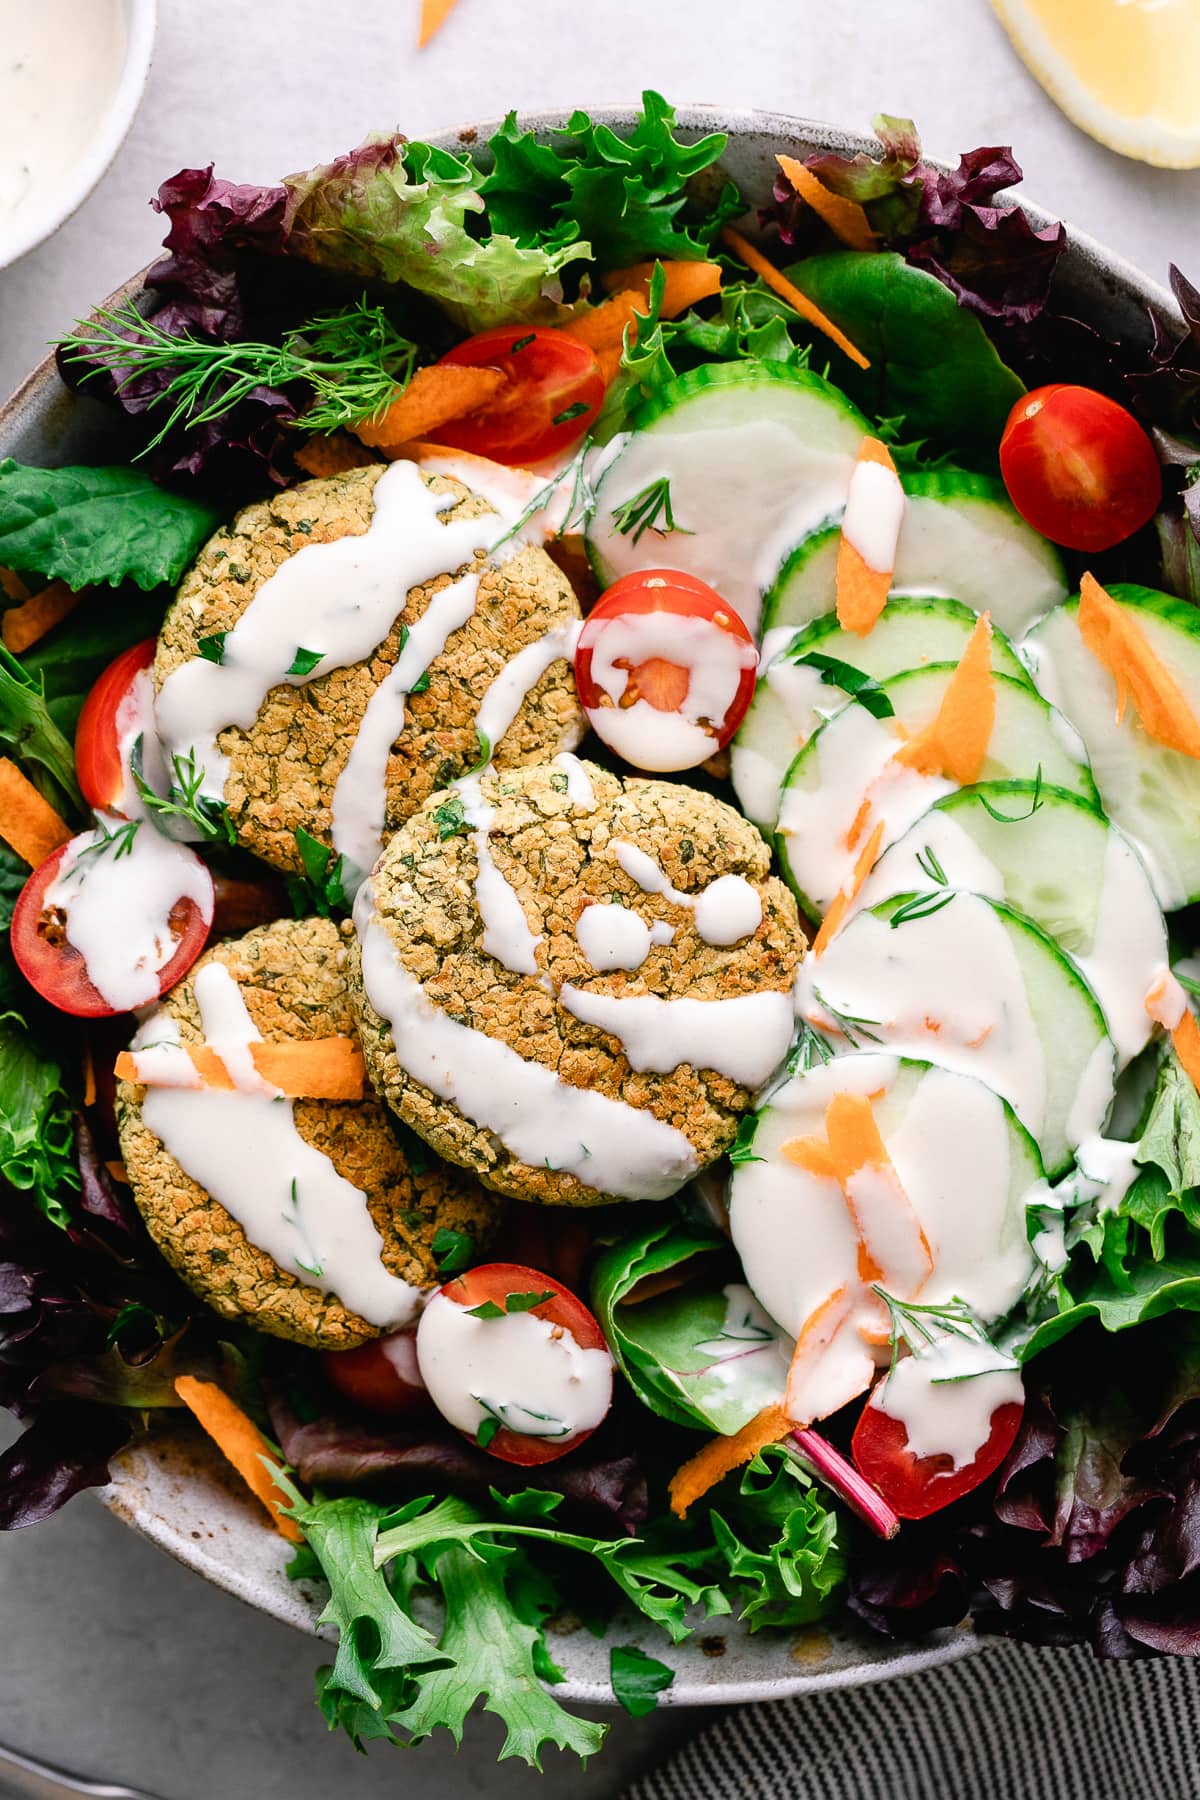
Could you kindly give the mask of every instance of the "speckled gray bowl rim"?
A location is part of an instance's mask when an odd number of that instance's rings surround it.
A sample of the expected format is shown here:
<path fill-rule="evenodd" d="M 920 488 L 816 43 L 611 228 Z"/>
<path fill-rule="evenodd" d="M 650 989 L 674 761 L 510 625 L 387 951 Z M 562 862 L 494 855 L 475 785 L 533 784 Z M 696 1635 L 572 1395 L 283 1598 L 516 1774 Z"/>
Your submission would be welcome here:
<path fill-rule="evenodd" d="M 967 1626 L 937 1632 L 916 1644 L 884 1640 L 846 1616 L 800 1630 L 751 1633 L 725 1617 L 701 1623 L 684 1645 L 666 1646 L 663 1634 L 634 1613 L 619 1613 L 602 1639 L 570 1620 L 555 1621 L 549 1646 L 567 1678 L 554 1692 L 567 1701 L 612 1705 L 607 1663 L 612 1644 L 636 1644 L 671 1664 L 677 1677 L 659 1703 L 674 1705 L 741 1704 L 896 1679 L 973 1652 L 979 1643 Z M 114 1459 L 111 1482 L 98 1493 L 108 1510 L 206 1580 L 268 1615 L 311 1635 L 332 1636 L 319 1622 L 324 1593 L 308 1582 L 291 1582 L 284 1573 L 290 1552 L 213 1447 L 193 1428 L 180 1422 L 158 1427 Z M 66 393 L 47 358 L 0 410 L 0 454 L 46 465 L 122 454 L 125 447 L 118 421 L 96 403 Z M 725 131 L 730 139 L 724 162 L 745 192 L 765 201 L 778 148 L 834 150 L 849 155 L 878 150 L 873 138 L 782 114 L 696 105 L 677 111 L 685 133 Z M 1055 291 L 1061 301 L 1120 337 L 1148 338 L 1147 309 L 1177 327 L 1180 318 L 1168 291 L 1087 236 L 1072 232 Z M 499 120 L 430 135 L 430 140 L 449 148 L 484 142 Z M 524 113 L 521 120 L 543 135 L 565 124 L 567 113 Z M 620 128 L 633 122 L 636 107 L 592 107 L 592 116 Z M 1022 204 L 1037 228 L 1050 224 L 1056 216 L 1022 197 Z M 121 293 L 137 290 L 139 275 Z"/>

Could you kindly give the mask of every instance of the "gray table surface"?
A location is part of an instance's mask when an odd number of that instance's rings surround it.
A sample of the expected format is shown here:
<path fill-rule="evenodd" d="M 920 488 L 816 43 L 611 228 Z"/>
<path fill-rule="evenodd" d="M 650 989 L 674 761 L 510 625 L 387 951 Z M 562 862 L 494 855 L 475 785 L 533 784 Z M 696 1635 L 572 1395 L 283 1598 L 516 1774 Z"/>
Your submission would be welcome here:
<path fill-rule="evenodd" d="M 1173 256 L 1200 279 L 1200 247 L 1194 241 L 1200 175 L 1154 171 L 1115 157 L 1074 130 L 1026 75 L 984 0 L 802 0 L 767 17 L 708 0 L 464 0 L 429 51 L 415 53 L 416 0 L 161 0 L 160 41 L 144 105 L 122 152 L 90 200 L 53 240 L 0 275 L 0 395 L 16 385 L 51 336 L 153 255 L 162 227 L 145 203 L 160 181 L 180 167 L 212 161 L 230 178 L 265 182 L 349 148 L 371 129 L 398 126 L 412 135 L 517 108 L 624 101 L 647 85 L 683 100 L 757 106 L 864 126 L 875 109 L 916 116 L 930 151 L 947 156 L 976 143 L 1014 143 L 1032 194 L 1162 279 Z M 83 1499 L 45 1527 L 0 1538 L 0 1740 L 84 1771 L 143 1785 L 166 1800 L 315 1800 L 337 1790 L 367 1800 L 411 1783 L 422 1796 L 509 1795 L 530 1789 L 523 1764 L 493 1765 L 500 1739 L 492 1720 L 478 1720 L 457 1758 L 447 1742 L 427 1744 L 410 1759 L 378 1752 L 364 1762 L 324 1730 L 310 1699 L 320 1647 L 204 1586 Z M 607 1751 L 584 1773 L 551 1755 L 540 1794 L 608 1796 L 700 1722 L 696 1714 L 664 1713 L 638 1724 L 616 1714 Z"/>

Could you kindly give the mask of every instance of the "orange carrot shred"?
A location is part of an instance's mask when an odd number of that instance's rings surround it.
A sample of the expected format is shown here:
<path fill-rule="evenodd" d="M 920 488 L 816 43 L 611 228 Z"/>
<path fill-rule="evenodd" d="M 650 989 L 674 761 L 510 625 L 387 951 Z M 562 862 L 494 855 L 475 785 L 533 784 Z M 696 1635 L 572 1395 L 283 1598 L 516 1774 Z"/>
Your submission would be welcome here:
<path fill-rule="evenodd" d="M 0 835 L 21 858 L 33 867 L 38 866 L 71 838 L 72 830 L 10 758 L 0 758 Z"/>
<path fill-rule="evenodd" d="M 820 1178 L 837 1180 L 837 1174 L 828 1143 L 823 1139 L 813 1136 L 803 1136 L 786 1140 L 781 1147 L 781 1154 L 791 1163 Z"/>
<path fill-rule="evenodd" d="M 125 1186 L 131 1186 L 125 1161 L 118 1159 L 110 1159 L 105 1162 L 104 1166 L 113 1180 Z"/>
<path fill-rule="evenodd" d="M 276 1487 L 266 1463 L 280 1467 L 262 1434 L 247 1415 L 216 1383 L 189 1376 L 180 1376 L 174 1382 L 176 1393 L 251 1491 L 267 1510 L 280 1534 L 291 1543 L 303 1542 L 303 1534 L 297 1524 L 283 1509 L 283 1493 Z"/>
<path fill-rule="evenodd" d="M 722 239 L 735 254 L 760 276 L 766 285 L 818 330 L 828 337 L 853 362 L 862 369 L 870 368 L 870 361 L 831 320 L 792 283 L 785 277 L 740 233 L 726 225 L 722 230 Z"/>
<path fill-rule="evenodd" d="M 97 1088 L 94 1060 L 90 1043 L 84 1043 L 82 1058 L 83 1088 L 83 1104 L 86 1109 L 96 1104 Z"/>
<path fill-rule="evenodd" d="M 309 1040 L 284 1040 L 256 1042 L 249 1046 L 254 1065 L 263 1078 L 290 1097 L 339 1101 L 361 1100 L 364 1089 L 364 1067 L 361 1049 L 357 1041 L 343 1036 Z M 234 1083 L 223 1060 L 209 1045 L 188 1046 L 188 1055 L 206 1087 L 221 1091 L 233 1091 Z M 115 1072 L 118 1079 L 138 1083 L 143 1081 L 136 1052 L 122 1051 L 116 1059 Z"/>
<path fill-rule="evenodd" d="M 638 319 L 647 316 L 648 302 L 642 294 L 631 291 L 620 291 L 597 305 L 575 314 L 562 330 L 597 353 L 615 350 L 619 353 L 623 345 L 626 330 Z"/>
<path fill-rule="evenodd" d="M 28 599 L 32 591 L 19 573 L 6 567 L 0 566 L 0 592 L 13 603 L 19 603 Z"/>
<path fill-rule="evenodd" d="M 689 1509 L 727 1474 L 751 1460 L 764 1447 L 785 1437 L 791 1428 L 783 1410 L 777 1405 L 770 1405 L 761 1411 L 735 1434 L 711 1439 L 676 1471 L 669 1484 L 670 1510 L 682 1519 Z"/>
<path fill-rule="evenodd" d="M 948 683 L 935 718 L 897 750 L 894 761 L 928 775 L 943 775 L 965 787 L 979 781 L 995 723 L 996 692 L 991 665 L 991 634 L 990 615 L 981 615 L 956 671 Z"/>
<path fill-rule="evenodd" d="M 799 197 L 815 212 L 843 244 L 854 250 L 869 251 L 877 247 L 878 235 L 873 229 L 863 208 L 856 202 L 833 192 L 806 166 L 790 156 L 779 154 L 776 158 L 778 166 Z"/>
<path fill-rule="evenodd" d="M 449 422 L 484 406 L 505 384 L 506 378 L 500 370 L 443 363 L 419 369 L 378 419 L 363 421 L 353 427 L 354 433 L 366 446 L 385 450 L 427 436 Z"/>
<path fill-rule="evenodd" d="M 836 607 L 838 622 L 841 627 L 859 636 L 868 635 L 884 610 L 893 580 L 894 568 L 878 570 L 870 565 L 846 535 L 844 528 L 839 540 L 836 573 Z M 878 439 L 867 435 L 859 447 L 857 464 L 871 463 L 888 469 L 898 484 L 894 462 L 886 446 Z"/>
<path fill-rule="evenodd" d="M 1089 573 L 1081 578 L 1078 624 L 1083 643 L 1109 671 L 1117 685 L 1117 721 L 1123 720 L 1130 699 L 1146 734 L 1156 741 L 1189 757 L 1200 758 L 1200 723 L 1171 672 L 1158 656 L 1141 626 L 1126 608 L 1119 605 Z"/>
<path fill-rule="evenodd" d="M 295 452 L 294 461 L 302 471 L 312 477 L 325 478 L 344 473 L 360 467 L 369 466 L 377 460 L 365 447 L 346 432 L 338 431 L 330 434 L 314 434 Z"/>
<path fill-rule="evenodd" d="M 458 0 L 422 0 L 418 38 L 418 49 L 425 49 L 445 23 Z"/>
<path fill-rule="evenodd" d="M 665 260 L 642 262 L 608 272 L 601 280 L 606 292 L 615 295 L 626 289 L 636 292 L 643 303 L 642 310 L 647 310 L 651 284 L 656 268 L 661 267 L 664 277 L 660 317 L 671 318 L 719 292 L 723 278 L 720 264 L 703 261 Z"/>
<path fill-rule="evenodd" d="M 1190 1008 L 1185 1010 L 1180 1022 L 1171 1034 L 1173 1046 L 1181 1064 L 1196 1088 L 1200 1092 L 1200 1027 Z"/>
<path fill-rule="evenodd" d="M 879 820 L 856 860 L 850 883 L 846 889 L 837 895 L 829 907 L 811 947 L 811 954 L 819 956 L 839 929 L 849 909 L 861 890 L 879 855 L 885 830 L 885 821 Z"/>
<path fill-rule="evenodd" d="M 789 1369 L 785 1393 L 784 1410 L 790 1422 L 808 1425 L 812 1417 L 800 1417 L 808 1410 L 800 1404 L 798 1399 L 803 1379 L 810 1371 L 814 1360 L 829 1348 L 849 1318 L 855 1300 L 847 1283 L 831 1292 L 806 1319 L 797 1338 Z"/>
<path fill-rule="evenodd" d="M 55 581 L 20 603 L 6 610 L 0 620 L 0 635 L 6 648 L 14 655 L 20 655 L 31 648 L 78 605 L 82 595 L 73 591 L 62 581 Z"/>

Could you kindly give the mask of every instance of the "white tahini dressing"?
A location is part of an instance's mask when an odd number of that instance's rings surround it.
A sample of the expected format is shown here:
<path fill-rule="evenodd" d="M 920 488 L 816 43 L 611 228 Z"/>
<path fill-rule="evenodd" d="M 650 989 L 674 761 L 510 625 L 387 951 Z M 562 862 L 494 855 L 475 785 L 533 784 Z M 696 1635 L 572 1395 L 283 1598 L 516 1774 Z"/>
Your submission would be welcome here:
<path fill-rule="evenodd" d="M 566 792 L 572 803 L 582 811 L 591 812 L 596 809 L 595 793 L 586 767 L 580 759 L 569 752 L 562 752 L 553 759 L 555 767 L 566 775 L 567 781 Z"/>
<path fill-rule="evenodd" d="M 692 911 L 697 932 L 703 941 L 715 947 L 726 947 L 752 936 L 762 923 L 762 901 L 758 890 L 745 877 L 730 874 L 719 877 L 696 894 L 687 894 L 673 886 L 659 864 L 646 852 L 626 840 L 613 839 L 610 846 L 613 856 L 623 870 L 644 892 L 662 897 L 675 906 Z"/>
<path fill-rule="evenodd" d="M 594 904 L 586 906 L 576 922 L 576 937 L 586 961 L 596 972 L 608 972 L 616 969 L 631 971 L 640 967 L 649 953 L 652 941 L 650 927 L 633 909 L 617 904 Z"/>
<path fill-rule="evenodd" d="M 747 669 L 757 666 L 755 646 L 708 619 L 658 611 L 617 615 L 606 621 L 593 640 L 590 675 L 600 692 L 601 703 L 588 709 L 589 720 L 600 739 L 632 766 L 654 772 L 669 772 L 695 767 L 716 751 L 719 732 Z M 636 671 L 641 664 L 659 659 L 687 669 L 688 690 L 676 711 L 661 710 L 637 694 Z"/>
<path fill-rule="evenodd" d="M 247 609 L 226 636 L 219 665 L 198 656 L 174 671 L 159 690 L 156 707 L 160 734 L 169 753 L 193 758 L 205 775 L 203 793 L 221 799 L 229 764 L 217 746 L 218 733 L 229 725 L 249 729 L 271 689 L 280 684 L 303 685 L 332 670 L 362 662 L 381 643 L 403 611 L 409 590 L 467 563 L 496 537 L 495 514 L 447 521 L 441 516 L 456 505 L 455 494 L 432 492 L 413 463 L 399 461 L 391 465 L 375 485 L 372 519 L 366 533 L 306 546 L 291 556 L 261 585 Z M 321 657 L 305 674 L 288 674 L 300 649 Z"/>
<path fill-rule="evenodd" d="M 612 1388 L 612 1359 L 606 1349 L 583 1349 L 570 1331 L 530 1310 L 506 1313 L 501 1318 L 481 1318 L 444 1293 L 437 1292 L 423 1312 L 417 1333 L 417 1355 L 421 1376 L 437 1409 L 450 1423 L 473 1437 L 487 1418 L 519 1434 L 561 1442 L 598 1426 L 610 1409 Z"/>
<path fill-rule="evenodd" d="M 793 1031 L 794 1017 L 790 994 L 771 991 L 723 999 L 663 998 L 653 995 L 610 995 L 580 989 L 568 983 L 561 988 L 560 1003 L 575 1017 L 617 1038 L 632 1069 L 666 1074 L 683 1065 L 712 1070 L 746 1087 L 758 1087 L 772 1074 L 786 1055 Z"/>
<path fill-rule="evenodd" d="M 128 823 L 112 815 L 98 813 L 98 827 L 70 839 L 53 882 L 46 889 L 43 905 L 64 914 L 66 940 L 85 960 L 89 981 L 116 1011 L 132 1010 L 158 997 L 160 972 L 169 964 L 179 945 L 169 925 L 171 910 L 183 898 L 191 899 L 206 921 L 211 923 L 214 901 L 213 879 L 205 865 L 188 849 L 161 836 L 145 821 Z"/>
<path fill-rule="evenodd" d="M 905 494 L 899 478 L 894 469 L 875 461 L 859 460 L 852 475 L 842 526 L 842 535 L 872 571 L 889 574 L 895 569 L 898 544 L 905 511 Z"/>
<path fill-rule="evenodd" d="M 908 1451 L 917 1459 L 949 1455 L 956 1470 L 969 1465 L 989 1439 L 994 1412 L 1003 1405 L 1023 1403 L 1023 1385 L 1017 1364 L 983 1340 L 946 1333 L 916 1356 L 902 1357 L 872 1396 L 872 1405 L 905 1425 Z"/>
<path fill-rule="evenodd" d="M 473 829 L 471 839 L 476 858 L 475 900 L 484 928 L 481 947 L 511 972 L 532 975 L 538 974 L 537 947 L 543 941 L 541 934 L 534 934 L 529 925 L 519 896 L 497 866 L 491 852 L 488 835 L 496 811 L 483 799 L 478 777 L 461 779 L 455 786 L 462 800 L 464 816 Z"/>
<path fill-rule="evenodd" d="M 222 964 L 209 964 L 196 976 L 195 989 L 204 1035 L 218 1051 L 238 1088 L 234 1092 L 168 1086 L 148 1088 L 142 1106 L 143 1121 L 186 1172 L 241 1225 L 249 1241 L 306 1284 L 338 1297 L 345 1306 L 379 1328 L 400 1327 L 416 1315 L 423 1298 L 420 1290 L 391 1274 L 382 1262 L 383 1241 L 371 1218 L 365 1193 L 339 1174 L 328 1157 L 300 1136 L 295 1124 L 293 1101 L 278 1095 L 257 1073 L 248 1047 L 260 1039 L 239 988 Z M 163 1007 L 145 1019 L 133 1044 L 139 1057 L 169 1055 L 165 1045 L 179 1042 L 178 1024 Z"/>
<path fill-rule="evenodd" d="M 144 780 L 153 792 L 166 795 L 169 785 L 167 769 L 157 731 L 153 679 L 149 667 L 137 672 L 117 708 L 115 722 L 122 786 L 119 795 L 112 803 L 112 809 L 128 818 L 147 817 L 147 809 L 133 777 L 132 764 L 135 749 L 140 742 L 141 773 Z"/>
<path fill-rule="evenodd" d="M 485 692 L 475 719 L 476 731 L 489 753 L 493 754 L 518 714 L 527 696 L 556 661 L 568 660 L 573 656 L 582 621 L 571 619 L 563 622 L 518 652 L 495 678 Z M 571 741 L 578 743 L 578 733 Z"/>
<path fill-rule="evenodd" d="M 355 922 L 362 946 L 363 980 L 368 1000 L 391 1027 L 398 1063 L 412 1079 L 454 1106 L 482 1130 L 494 1132 L 512 1156 L 533 1166 L 568 1172 L 594 1188 L 625 1198 L 666 1198 L 696 1172 L 697 1156 L 685 1135 L 645 1110 L 563 1082 L 550 1069 L 524 1059 L 503 1042 L 453 1020 L 428 1000 L 418 980 L 404 967 L 376 915 L 369 881 L 360 888 L 355 905 Z"/>
<path fill-rule="evenodd" d="M 126 52 L 125 7 L 117 0 L 5 0 L 0 7 L 0 260 L 32 237 L 64 200 L 77 168 L 101 128 L 119 82 Z"/>

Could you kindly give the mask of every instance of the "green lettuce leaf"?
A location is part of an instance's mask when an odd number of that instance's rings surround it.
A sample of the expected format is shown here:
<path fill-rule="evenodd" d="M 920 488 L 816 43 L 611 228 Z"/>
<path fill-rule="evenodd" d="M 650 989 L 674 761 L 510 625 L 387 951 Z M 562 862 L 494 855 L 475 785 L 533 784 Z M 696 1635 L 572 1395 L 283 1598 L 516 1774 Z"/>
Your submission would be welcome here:
<path fill-rule="evenodd" d="M 633 1717 L 643 1717 L 654 1711 L 658 1702 L 658 1695 L 671 1685 L 675 1678 L 675 1671 L 635 1646 L 613 1646 L 610 1652 L 610 1680 L 614 1696 L 625 1711 Z"/>
<path fill-rule="evenodd" d="M 220 515 L 204 503 L 160 488 L 147 474 L 129 467 L 67 467 L 49 470 L 24 466 L 6 458 L 0 462 L 0 564 L 63 581 L 73 589 L 129 581 L 146 590 L 168 583 L 177 584 L 198 550 L 219 524 Z"/>
<path fill-rule="evenodd" d="M 82 798 L 77 783 L 72 746 L 51 714 L 40 680 L 0 645 L 0 747 L 21 763 L 24 772 L 56 809 L 68 811 L 82 807 Z"/>
<path fill-rule="evenodd" d="M 831 379 L 876 419 L 902 417 L 907 436 L 931 436 L 951 445 L 997 447 L 1010 409 L 1025 391 L 1024 383 L 1002 361 L 977 316 L 962 307 L 944 283 L 893 252 L 839 252 L 807 258 L 786 270 L 787 277 L 834 321 L 871 361 L 868 370 L 858 369 L 841 351 L 822 340 L 820 354 L 829 358 Z"/>
<path fill-rule="evenodd" d="M 846 1577 L 846 1556 L 839 1520 L 797 1459 L 783 1445 L 771 1445 L 759 1453 L 740 1474 L 728 1477 L 712 1498 L 711 1527 L 729 1573 L 741 1592 L 740 1616 L 754 1631 L 766 1625 L 793 1627 L 811 1622 L 826 1612 Z"/>
<path fill-rule="evenodd" d="M 12 1011 L 0 1014 L 0 1177 L 28 1196 L 52 1223 L 64 1228 L 71 1220 L 63 1195 L 80 1185 L 73 1155 L 74 1135 L 70 1103 L 63 1089 L 59 1064 L 36 1048 L 33 1035 L 20 1015 Z"/>
<path fill-rule="evenodd" d="M 166 587 L 144 592 L 132 584 L 76 611 L 64 626 L 50 633 L 20 659 L 25 673 L 40 685 L 52 721 L 66 737 L 73 738 L 79 712 L 89 690 L 109 663 L 129 646 L 157 634 L 173 591 Z"/>
<path fill-rule="evenodd" d="M 400 136 L 371 138 L 358 149 L 332 163 L 285 179 L 288 198 L 286 250 L 311 262 L 363 277 L 403 283 L 437 301 L 454 321 L 470 332 L 550 315 L 559 296 L 556 277 L 566 264 L 589 255 L 588 244 L 575 241 L 545 249 L 523 244 L 501 231 L 476 236 L 468 226 L 483 224 L 484 206 L 479 175 L 471 162 L 425 144 L 408 145 Z"/>

